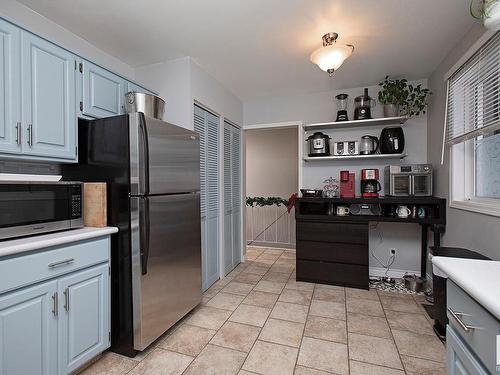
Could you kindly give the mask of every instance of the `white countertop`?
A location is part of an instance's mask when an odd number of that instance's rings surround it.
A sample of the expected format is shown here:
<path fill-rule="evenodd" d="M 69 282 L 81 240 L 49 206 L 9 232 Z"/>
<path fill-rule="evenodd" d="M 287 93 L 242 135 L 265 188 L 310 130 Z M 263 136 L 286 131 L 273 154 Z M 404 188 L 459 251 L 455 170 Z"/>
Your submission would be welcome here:
<path fill-rule="evenodd" d="M 11 255 L 43 248 L 50 247 L 83 240 L 94 238 L 111 234 L 118 232 L 118 228 L 114 227 L 103 227 L 99 228 L 93 227 L 86 227 L 78 229 L 73 229 L 41 235 L 38 235 L 10 240 L 0 241 L 0 258 L 4 256 Z"/>
<path fill-rule="evenodd" d="M 434 256 L 432 259 L 434 270 L 434 274 L 439 275 L 446 276 L 461 288 L 500 321 L 500 261 L 494 261 L 457 258 Z"/>

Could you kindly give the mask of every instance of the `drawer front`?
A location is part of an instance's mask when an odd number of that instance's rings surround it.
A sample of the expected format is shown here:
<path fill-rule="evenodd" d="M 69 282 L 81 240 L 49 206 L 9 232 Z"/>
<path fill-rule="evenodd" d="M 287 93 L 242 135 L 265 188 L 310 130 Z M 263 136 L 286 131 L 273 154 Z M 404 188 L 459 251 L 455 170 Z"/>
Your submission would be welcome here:
<path fill-rule="evenodd" d="M 318 222 L 297 222 L 297 240 L 313 241 L 320 242 L 336 242 L 358 244 L 368 244 L 368 240 L 369 236 L 368 231 L 368 224 L 328 222 L 330 223 Z"/>
<path fill-rule="evenodd" d="M 72 243 L 62 246 L 48 249 L 26 255 L 21 255 L 3 260 L 0 260 L 0 294 L 5 292 L 32 284 L 40 281 L 50 279 L 80 269 L 96 264 L 109 261 L 110 253 L 110 241 L 109 237 L 103 237 L 101 238 Z"/>
<path fill-rule="evenodd" d="M 491 373 L 496 373 L 496 336 L 500 334 L 500 322 L 488 312 L 478 303 L 459 287 L 448 279 L 447 286 L 447 307 L 455 313 L 455 318 L 448 309 L 449 324 L 453 327 L 454 332 L 458 333 L 462 340 L 466 343 L 469 348 L 473 348 L 475 354 Z M 466 325 L 476 327 L 467 331 L 460 324 L 459 320 Z"/>
<path fill-rule="evenodd" d="M 466 345 L 462 341 L 459 334 L 456 333 L 454 329 L 447 325 L 446 335 L 447 357 L 447 375 L 488 375 L 488 372 L 484 368 L 477 360 Z"/>
<path fill-rule="evenodd" d="M 368 266 L 364 266 L 347 264 L 323 262 L 302 260 L 297 260 L 296 276 L 298 281 L 305 281 L 330 284 L 337 285 L 357 287 L 367 289 L 369 288 L 369 277 Z"/>
<path fill-rule="evenodd" d="M 363 244 L 339 243 L 320 242 L 310 241 L 302 241 L 298 240 L 296 244 L 296 251 L 297 259 L 308 260 L 316 260 L 328 262 L 348 263 L 349 264 L 363 265 L 367 266 L 369 261 L 368 252 L 368 246 Z"/>

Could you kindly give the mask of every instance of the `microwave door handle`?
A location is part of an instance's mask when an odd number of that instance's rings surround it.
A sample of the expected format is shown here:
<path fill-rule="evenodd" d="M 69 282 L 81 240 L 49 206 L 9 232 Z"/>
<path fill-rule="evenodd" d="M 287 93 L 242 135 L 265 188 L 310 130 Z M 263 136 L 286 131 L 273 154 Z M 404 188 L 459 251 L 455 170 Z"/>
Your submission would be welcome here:
<path fill-rule="evenodd" d="M 150 237 L 150 230 L 149 207 L 149 199 L 146 197 L 140 197 L 140 226 L 140 255 L 141 271 L 142 275 L 146 275 L 149 255 Z"/>
<path fill-rule="evenodd" d="M 412 175 L 409 176 L 410 182 L 409 186 L 410 188 L 409 195 L 412 196 L 414 196 L 414 176 Z"/>

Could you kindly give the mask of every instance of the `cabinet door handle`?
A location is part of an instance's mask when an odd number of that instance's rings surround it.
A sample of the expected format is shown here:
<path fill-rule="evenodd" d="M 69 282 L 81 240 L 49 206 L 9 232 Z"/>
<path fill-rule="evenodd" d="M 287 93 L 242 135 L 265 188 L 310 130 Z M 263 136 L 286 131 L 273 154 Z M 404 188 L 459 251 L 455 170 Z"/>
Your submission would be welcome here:
<path fill-rule="evenodd" d="M 17 122 L 15 127 L 16 131 L 16 142 L 19 146 L 21 143 L 22 129 L 21 122 Z"/>
<path fill-rule="evenodd" d="M 70 292 L 69 288 L 65 288 L 64 293 L 65 300 L 64 305 L 65 310 L 68 311 L 69 311 L 70 301 Z"/>
<path fill-rule="evenodd" d="M 28 138 L 27 142 L 30 147 L 32 147 L 33 143 L 33 133 L 32 124 L 29 124 L 27 128 L 28 134 Z"/>
<path fill-rule="evenodd" d="M 69 258 L 59 261 L 48 264 L 48 266 L 49 268 L 53 268 L 64 265 L 71 263 L 74 261 L 74 258 Z"/>
<path fill-rule="evenodd" d="M 58 294 L 56 291 L 52 296 L 53 307 L 52 312 L 55 317 L 59 316 L 58 315 Z"/>
<path fill-rule="evenodd" d="M 471 316 L 469 315 L 464 313 L 458 312 L 453 311 L 452 308 L 448 307 L 447 309 L 450 314 L 459 325 L 465 332 L 469 332 L 475 329 L 477 329 L 480 327 L 471 326 L 464 323 L 460 318 L 462 316 Z"/>

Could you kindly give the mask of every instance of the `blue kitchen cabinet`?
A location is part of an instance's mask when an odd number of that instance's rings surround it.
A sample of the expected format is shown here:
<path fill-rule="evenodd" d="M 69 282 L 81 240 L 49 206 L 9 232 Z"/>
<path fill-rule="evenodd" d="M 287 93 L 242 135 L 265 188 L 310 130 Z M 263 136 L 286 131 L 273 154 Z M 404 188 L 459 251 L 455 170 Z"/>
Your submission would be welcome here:
<path fill-rule="evenodd" d="M 21 153 L 21 102 L 20 98 L 21 92 L 21 71 L 20 67 L 21 49 L 20 43 L 21 33 L 20 29 L 0 18 L 0 152 L 9 153 Z"/>
<path fill-rule="evenodd" d="M 48 158 L 76 160 L 76 127 L 77 121 L 75 103 L 75 77 L 74 73 L 75 57 L 72 53 L 28 32 L 22 32 L 22 99 L 23 124 L 22 151 L 24 155 Z"/>
<path fill-rule="evenodd" d="M 126 88 L 126 81 L 122 78 L 88 61 L 83 61 L 79 69 L 82 75 L 82 98 L 80 103 L 81 115 L 97 118 L 108 117 L 118 115 L 124 113 L 124 96 Z"/>
<path fill-rule="evenodd" d="M 52 375 L 57 374 L 57 358 L 58 343 L 57 339 L 58 325 L 57 317 L 58 313 L 57 304 L 57 281 L 50 281 L 7 294 L 0 297 L 0 375 Z"/>
<path fill-rule="evenodd" d="M 59 279 L 59 294 L 62 299 L 61 304 L 60 325 L 59 336 L 60 374 L 68 374 L 102 352 L 109 346 L 110 317 L 109 294 L 109 265 L 103 264 Z"/>
<path fill-rule="evenodd" d="M 476 358 L 476 357 L 462 341 L 459 336 L 449 324 L 447 328 L 447 375 L 488 375 L 488 373 Z"/>

